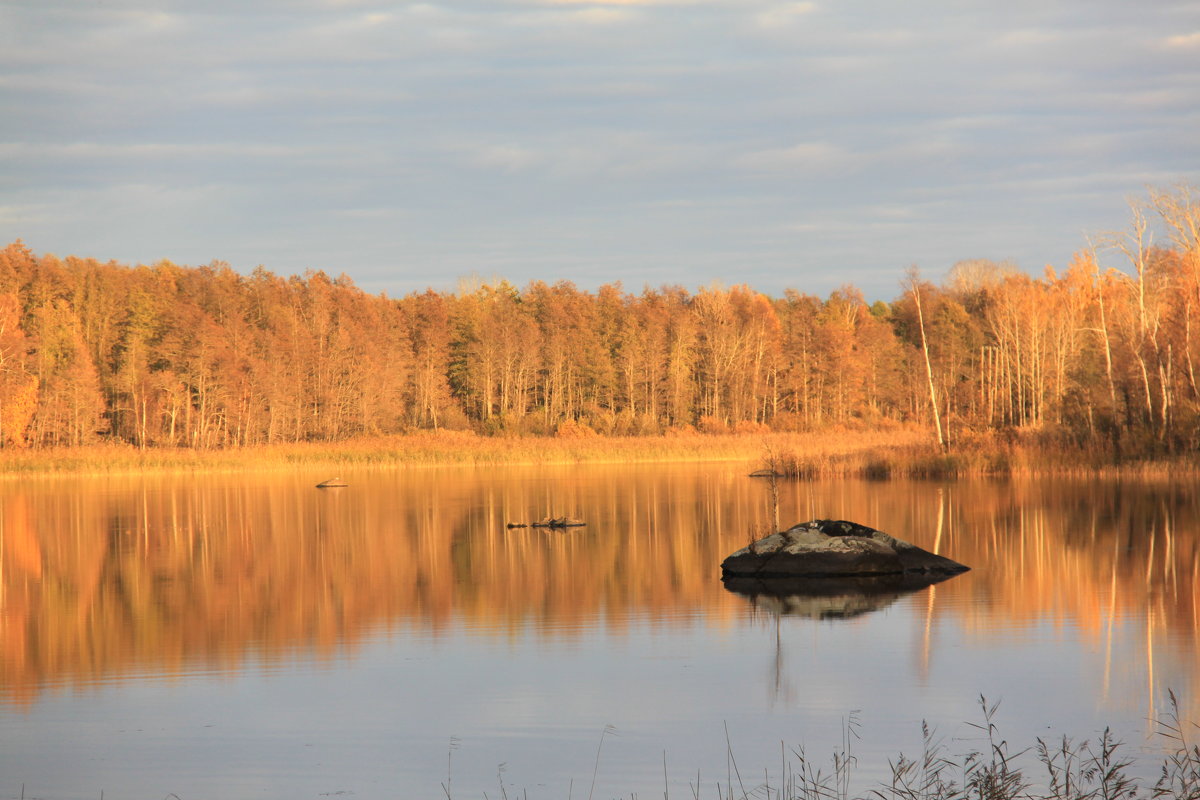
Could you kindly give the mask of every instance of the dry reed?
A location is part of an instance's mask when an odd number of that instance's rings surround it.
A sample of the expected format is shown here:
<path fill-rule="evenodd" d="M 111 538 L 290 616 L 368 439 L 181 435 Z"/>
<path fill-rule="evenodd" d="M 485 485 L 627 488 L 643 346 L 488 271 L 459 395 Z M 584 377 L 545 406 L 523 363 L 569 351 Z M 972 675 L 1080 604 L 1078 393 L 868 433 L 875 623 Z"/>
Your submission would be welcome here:
<path fill-rule="evenodd" d="M 72 448 L 0 450 L 0 475 L 61 474 L 102 474 L 167 471 L 264 471 L 310 467 L 579 464 L 583 463 L 752 462 L 767 448 L 814 454 L 822 459 L 877 447 L 896 441 L 917 441 L 923 435 L 919 430 L 910 431 L 703 435 L 690 433 L 650 437 L 487 437 L 466 432 L 444 431 L 356 439 L 338 442 L 279 444 L 215 450 L 180 448 L 147 448 L 111 444 Z"/>
<path fill-rule="evenodd" d="M 318 468 L 389 466 L 601 464 L 691 462 L 741 462 L 765 467 L 767 473 L 795 479 L 858 478 L 881 480 L 898 477 L 944 479 L 959 477 L 1055 474 L 1121 475 L 1145 478 L 1200 471 L 1196 454 L 1161 454 L 1154 457 L 1118 457 L 1106 449 L 1077 445 L 1040 434 L 1002 437 L 993 435 L 959 439 L 947 453 L 938 449 L 924 429 L 914 427 L 883 430 L 833 429 L 808 433 L 703 434 L 692 432 L 640 437 L 565 436 L 551 437 L 489 437 L 461 431 L 421 432 L 338 441 L 277 444 L 224 449 L 145 448 L 119 444 L 100 444 L 74 448 L 0 449 L 0 477 L 39 474 L 115 474 L 149 472 L 236 472 Z"/>
<path fill-rule="evenodd" d="M 782 754 L 779 775 L 774 778 L 764 769 L 762 783 L 746 784 L 735 758 L 727 727 L 725 780 L 716 782 L 713 793 L 721 800 L 930 800 L 1170 800 L 1200 800 L 1200 747 L 1192 737 L 1196 725 L 1182 721 L 1177 696 L 1171 691 L 1167 715 L 1157 723 L 1165 745 L 1156 769 L 1142 774 L 1158 776 L 1145 786 L 1134 772 L 1135 762 L 1123 754 L 1123 744 L 1106 728 L 1095 744 L 1085 741 L 1078 743 L 1064 736 L 1054 741 L 1038 738 L 1033 746 L 1015 750 L 1000 733 L 994 718 L 998 705 L 979 697 L 983 720 L 968 725 L 980 732 L 980 746 L 965 753 L 950 753 L 947 745 L 928 724 L 922 723 L 922 753 L 915 759 L 901 754 L 889 761 L 890 777 L 886 783 L 863 792 L 854 787 L 854 772 L 860 762 L 852 746 L 858 737 L 860 724 L 855 711 L 843 722 L 842 741 L 826 765 L 809 758 L 802 745 Z M 698 772 L 695 783 L 688 781 L 692 798 L 708 796 Z M 664 799 L 670 797 L 664 754 Z M 452 800 L 447 781 L 443 786 L 448 800 Z"/>

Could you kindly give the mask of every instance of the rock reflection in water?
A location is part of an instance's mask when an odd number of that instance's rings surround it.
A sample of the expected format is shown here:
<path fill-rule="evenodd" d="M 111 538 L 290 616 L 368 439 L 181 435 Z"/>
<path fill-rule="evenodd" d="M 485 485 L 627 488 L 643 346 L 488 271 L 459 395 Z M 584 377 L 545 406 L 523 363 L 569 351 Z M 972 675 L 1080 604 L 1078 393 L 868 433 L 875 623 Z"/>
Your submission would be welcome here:
<path fill-rule="evenodd" d="M 845 619 L 858 617 L 888 607 L 904 596 L 915 593 L 953 576 L 913 573 L 877 576 L 785 578 L 775 577 L 759 578 L 731 577 L 724 580 L 725 589 L 746 599 L 755 607 L 774 615 L 803 617 L 814 619 Z"/>

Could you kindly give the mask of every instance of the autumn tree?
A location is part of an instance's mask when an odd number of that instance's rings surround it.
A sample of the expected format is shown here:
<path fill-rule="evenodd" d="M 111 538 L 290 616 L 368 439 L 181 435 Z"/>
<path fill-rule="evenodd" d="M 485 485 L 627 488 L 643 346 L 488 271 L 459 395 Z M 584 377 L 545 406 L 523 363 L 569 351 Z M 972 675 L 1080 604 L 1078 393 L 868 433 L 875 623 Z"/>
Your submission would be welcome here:
<path fill-rule="evenodd" d="M 20 311 L 18 298 L 15 292 L 0 293 L 0 447 L 12 445 L 20 447 L 26 443 L 25 434 L 37 407 L 37 378 L 27 370 L 29 342 L 20 324 Z"/>
<path fill-rule="evenodd" d="M 468 409 L 490 430 L 502 430 L 506 423 L 518 421 L 529 410 L 530 394 L 537 369 L 538 329 L 530 308 L 511 285 L 503 281 L 496 285 L 484 285 L 458 299 L 456 311 L 454 344 L 452 348 L 451 381 L 457 395 Z"/>
<path fill-rule="evenodd" d="M 67 301 L 60 298 L 38 308 L 34 314 L 36 329 L 34 366 L 38 382 L 38 407 L 33 421 L 34 441 L 42 445 L 79 445 L 93 441 L 102 423 L 102 416 L 105 406 L 101 393 L 98 375 L 83 337 L 80 319 Z"/>
<path fill-rule="evenodd" d="M 789 416 L 782 426 L 791 429 L 809 429 L 820 424 L 823 412 L 817 363 L 821 353 L 818 341 L 818 318 L 823 311 L 820 299 L 789 289 L 777 304 L 781 327 L 781 346 L 780 405 Z"/>
<path fill-rule="evenodd" d="M 405 316 L 412 350 L 412 395 L 410 417 L 414 426 L 435 429 L 450 424 L 453 428 L 458 426 L 457 406 L 453 405 L 448 377 L 451 340 L 449 303 L 444 295 L 428 290 L 422 294 L 409 296 L 399 303 Z"/>
<path fill-rule="evenodd" d="M 69 445 L 105 437 L 139 446 L 229 447 L 280 441 L 333 440 L 419 428 L 472 427 L 483 432 L 552 434 L 565 424 L 608 434 L 650 434 L 696 426 L 708 431 L 793 430 L 929 419 L 944 447 L 962 433 L 1009 427 L 1073 437 L 1120 453 L 1193 449 L 1200 445 L 1200 207 L 1188 187 L 1175 187 L 1133 205 L 1131 228 L 1091 243 L 1064 268 L 1033 277 L 1009 264 L 978 259 L 956 263 L 940 287 L 909 273 L 897 299 L 869 303 L 854 286 L 841 287 L 823 300 L 792 289 L 773 299 L 744 286 L 646 288 L 635 296 L 614 283 L 588 292 L 569 282 L 533 282 L 521 291 L 504 281 L 464 285 L 456 293 L 431 290 L 396 300 L 364 293 L 348 278 L 318 271 L 282 278 L 260 268 L 244 276 L 222 262 L 191 268 L 165 262 L 134 268 L 77 257 L 36 256 L 18 240 L 0 251 L 0 444 Z"/>

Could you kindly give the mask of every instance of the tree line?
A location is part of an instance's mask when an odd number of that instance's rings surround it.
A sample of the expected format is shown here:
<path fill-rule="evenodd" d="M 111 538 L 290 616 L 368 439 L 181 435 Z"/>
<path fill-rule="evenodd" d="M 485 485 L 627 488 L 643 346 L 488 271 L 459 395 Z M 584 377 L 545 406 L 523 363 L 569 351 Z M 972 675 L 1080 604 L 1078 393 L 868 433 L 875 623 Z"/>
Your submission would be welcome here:
<path fill-rule="evenodd" d="M 284 278 L 261 268 L 242 276 L 220 261 L 195 269 L 166 262 L 134 267 L 84 258 L 35 255 L 18 240 L 0 251 L 0 441 L 5 447 L 79 445 L 107 439 L 148 447 L 218 448 L 278 442 L 325 441 L 422 429 L 473 429 L 484 434 L 647 435 L 696 430 L 706 433 L 814 430 L 836 426 L 883 427 L 913 422 L 931 425 L 947 447 L 963 437 L 991 431 L 1050 430 L 1086 442 L 1142 453 L 1195 449 L 1200 442 L 1200 395 L 1196 375 L 1200 333 L 1200 204 L 1184 186 L 1133 203 L 1130 229 L 1087 243 L 1064 269 L 1035 278 L 1004 263 L 961 261 L 938 286 L 909 270 L 894 301 L 869 303 L 850 285 L 821 298 L 790 289 L 774 299 L 747 287 L 649 288 L 635 294 L 614 283 L 587 292 L 566 281 L 515 286 L 500 280 L 396 298 L 365 293 L 344 276 L 332 279 L 322 271 Z"/>

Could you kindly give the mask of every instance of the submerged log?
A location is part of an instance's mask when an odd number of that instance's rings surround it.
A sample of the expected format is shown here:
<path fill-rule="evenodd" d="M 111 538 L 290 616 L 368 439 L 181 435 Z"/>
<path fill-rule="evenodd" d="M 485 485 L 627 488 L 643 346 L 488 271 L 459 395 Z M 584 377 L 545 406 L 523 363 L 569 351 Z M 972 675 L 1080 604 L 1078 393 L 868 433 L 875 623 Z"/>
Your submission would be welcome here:
<path fill-rule="evenodd" d="M 546 518 L 541 521 L 529 523 L 519 522 L 510 522 L 506 523 L 506 529 L 541 528 L 559 529 L 564 528 L 584 527 L 587 523 L 564 517 L 562 518 Z"/>
<path fill-rule="evenodd" d="M 728 556 L 722 563 L 723 579 L 740 578 L 792 578 L 874 576 L 921 573 L 946 577 L 967 571 L 969 567 L 869 527 L 846 521 L 813 520 L 760 539 Z"/>
<path fill-rule="evenodd" d="M 531 527 L 536 528 L 564 528 L 583 527 L 587 523 L 564 517 L 562 518 L 548 518 L 541 521 L 532 523 Z"/>
<path fill-rule="evenodd" d="M 340 488 L 347 487 L 348 483 L 342 481 L 341 477 L 335 477 L 321 482 L 316 485 L 316 488 Z"/>

